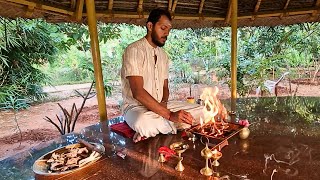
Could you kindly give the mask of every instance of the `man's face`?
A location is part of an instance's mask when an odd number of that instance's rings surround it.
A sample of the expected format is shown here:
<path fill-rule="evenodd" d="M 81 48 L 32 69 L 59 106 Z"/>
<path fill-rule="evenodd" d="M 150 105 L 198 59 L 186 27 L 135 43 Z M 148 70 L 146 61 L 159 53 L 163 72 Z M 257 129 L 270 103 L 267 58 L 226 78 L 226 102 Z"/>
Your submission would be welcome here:
<path fill-rule="evenodd" d="M 152 40 L 153 43 L 160 47 L 164 46 L 170 31 L 172 27 L 171 22 L 166 16 L 162 15 L 158 22 L 154 24 L 152 30 L 151 34 Z"/>

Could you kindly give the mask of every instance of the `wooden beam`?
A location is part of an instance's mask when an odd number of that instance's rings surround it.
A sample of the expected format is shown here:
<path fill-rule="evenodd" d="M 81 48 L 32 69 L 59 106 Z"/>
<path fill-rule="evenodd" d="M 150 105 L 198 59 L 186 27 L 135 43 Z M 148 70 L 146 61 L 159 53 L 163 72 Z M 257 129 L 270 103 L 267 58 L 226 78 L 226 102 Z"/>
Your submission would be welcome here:
<path fill-rule="evenodd" d="M 32 6 L 36 8 L 34 9 L 37 9 L 49 11 L 55 12 L 60 14 L 71 15 L 71 17 L 74 13 L 75 12 L 58 7 L 51 6 L 40 3 L 40 2 L 23 0 L 6 0 L 6 2 L 11 2 L 17 4 L 29 6 Z"/>
<path fill-rule="evenodd" d="M 204 3 L 205 0 L 201 0 L 199 7 L 199 12 L 197 13 L 202 14 Z"/>
<path fill-rule="evenodd" d="M 233 0 L 229 0 L 228 11 L 227 10 L 227 15 L 225 19 L 225 23 L 227 23 L 227 25 L 230 21 L 231 15 L 231 11 L 232 5 L 231 7 L 232 1 Z"/>
<path fill-rule="evenodd" d="M 303 8 L 305 9 L 288 10 L 285 12 L 283 10 L 279 11 L 272 11 L 260 13 L 258 13 L 254 15 L 252 14 L 248 15 L 239 16 L 238 19 L 245 19 L 252 18 L 254 16 L 257 18 L 272 17 L 279 17 L 282 15 L 280 14 L 286 13 L 289 16 L 298 15 L 302 15 L 311 14 L 317 9 L 313 8 Z"/>
<path fill-rule="evenodd" d="M 260 5 L 262 0 L 258 0 L 255 6 L 254 10 L 254 14 L 255 14 L 259 11 Z M 252 20 L 256 19 L 255 18 L 254 15 L 251 19 Z"/>
<path fill-rule="evenodd" d="M 143 12 L 143 0 L 139 0 L 138 3 L 137 11 L 139 15 L 140 14 Z"/>
<path fill-rule="evenodd" d="M 315 6 L 317 10 L 316 10 L 312 13 L 311 18 L 314 19 L 315 17 L 319 12 L 320 0 L 317 0 L 315 4 Z"/>
<path fill-rule="evenodd" d="M 82 20 L 83 14 L 84 0 L 77 0 L 75 15 L 75 20 L 79 22 Z"/>
<path fill-rule="evenodd" d="M 290 0 L 287 0 L 285 5 L 283 9 L 286 10 L 287 9 L 290 2 Z"/>
<path fill-rule="evenodd" d="M 127 12 L 118 12 L 118 11 L 110 13 L 109 11 L 106 11 L 102 12 L 97 12 L 97 17 L 101 18 L 102 17 L 106 17 L 106 18 L 110 17 L 121 18 L 129 18 L 136 19 L 140 18 L 138 14 L 134 12 L 131 13 Z M 225 17 L 219 16 L 202 16 L 200 19 L 198 14 L 193 15 L 187 14 L 175 14 L 175 19 L 192 20 L 202 19 L 210 21 L 222 21 L 226 19 Z M 251 19 L 254 17 L 258 18 L 271 17 L 279 17 L 283 12 L 283 10 L 277 11 L 259 12 L 256 14 L 251 13 L 240 16 L 238 16 L 238 19 Z M 303 9 L 289 10 L 285 12 L 290 16 L 311 14 L 318 9 L 314 8 L 305 8 Z M 143 13 L 144 18 L 148 18 L 148 13 Z M 85 17 L 88 14 L 84 14 Z"/>
<path fill-rule="evenodd" d="M 204 17 L 205 16 L 200 17 L 195 15 L 191 16 L 181 15 L 183 14 L 177 14 L 174 19 L 179 20 L 197 20 L 202 19 L 200 20 L 216 21 L 222 21 L 226 18 L 222 17 L 212 17 L 208 16 Z"/>
<path fill-rule="evenodd" d="M 174 0 L 172 7 L 171 13 L 172 12 L 173 14 L 175 10 L 177 5 L 178 0 Z"/>
<path fill-rule="evenodd" d="M 255 13 L 257 13 L 259 11 L 260 5 L 262 0 L 258 0 L 255 7 L 254 12 Z"/>
<path fill-rule="evenodd" d="M 168 0 L 168 11 L 170 11 L 171 13 L 172 7 L 172 3 L 173 1 L 172 0 Z"/>
<path fill-rule="evenodd" d="M 109 18 L 113 17 L 118 18 L 125 18 L 138 19 L 142 17 L 136 13 L 132 12 L 133 13 L 123 12 L 115 12 L 111 13 L 106 11 L 107 12 L 97 12 L 96 15 L 99 18 Z M 202 19 L 212 21 L 221 21 L 225 19 L 224 17 L 209 17 L 211 16 L 201 17 L 201 19 L 198 15 L 182 14 L 177 14 L 176 16 L 175 14 L 175 19 L 184 20 L 197 20 Z M 144 12 L 143 14 L 143 18 L 148 18 L 148 13 Z M 84 16 L 87 16 L 86 12 L 85 14 L 84 12 Z"/>
<path fill-rule="evenodd" d="M 74 10 L 76 7 L 76 0 L 72 0 L 70 1 L 71 5 L 71 9 Z"/>
<path fill-rule="evenodd" d="M 28 6 L 26 13 L 26 17 L 29 18 L 31 18 L 34 12 L 34 8 L 36 7 L 33 6 Z"/>
<path fill-rule="evenodd" d="M 109 0 L 108 3 L 108 10 L 111 11 L 112 11 L 113 7 L 113 0 Z"/>
<path fill-rule="evenodd" d="M 285 15 L 286 15 L 286 11 L 290 2 L 290 0 L 287 0 L 285 5 L 283 9 L 284 11 L 284 13 L 280 15 L 280 19 L 281 18 Z"/>
<path fill-rule="evenodd" d="M 314 19 L 319 12 L 320 0 L 317 0 L 314 7 L 308 8 L 291 10 L 281 11 L 277 11 L 261 12 L 256 14 L 250 13 L 246 15 L 239 16 L 238 19 L 250 19 L 254 18 L 275 17 L 280 17 L 284 13 L 289 16 L 300 15 L 311 15 Z M 33 6 L 34 9 L 45 13 L 57 15 L 67 15 L 74 16 L 75 12 L 70 11 L 61 7 L 51 6 L 44 4 L 37 2 L 39 1 L 17 0 L 0 0 L 2 2 L 14 5 L 30 6 L 29 15 Z M 176 14 L 174 19 L 180 19 L 191 20 L 202 19 L 210 21 L 220 21 L 225 20 L 225 22 L 229 23 L 231 14 L 231 7 L 230 9 L 231 0 L 229 0 L 229 4 L 228 13 L 225 18 L 218 16 L 213 16 L 201 17 L 201 19 L 198 15 L 182 14 Z M 127 12 L 116 12 L 112 13 L 108 12 L 101 12 L 96 15 L 102 17 L 107 17 L 128 18 L 141 18 L 136 14 L 131 14 Z M 109 0 L 108 10 L 113 9 L 113 0 Z M 143 13 L 144 17 L 143 18 L 147 18 L 148 14 Z M 177 4 L 177 0 L 175 0 L 175 4 Z M 230 15 L 228 15 L 229 13 L 230 11 Z M 168 0 L 171 1 L 173 0 Z M 170 2 L 169 5 L 170 7 Z"/>

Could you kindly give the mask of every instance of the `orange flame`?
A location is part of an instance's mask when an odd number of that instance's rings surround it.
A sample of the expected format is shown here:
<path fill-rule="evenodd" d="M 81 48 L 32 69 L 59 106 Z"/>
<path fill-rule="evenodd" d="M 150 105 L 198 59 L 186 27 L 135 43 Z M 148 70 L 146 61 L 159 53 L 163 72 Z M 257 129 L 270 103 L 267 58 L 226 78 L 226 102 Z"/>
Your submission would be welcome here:
<path fill-rule="evenodd" d="M 210 125 L 211 129 L 211 133 L 213 133 L 215 137 L 216 136 L 222 135 L 225 128 L 227 128 L 227 123 L 223 120 L 226 120 L 227 116 L 227 110 L 217 97 L 218 91 L 220 90 L 216 87 L 212 88 L 205 88 L 203 92 L 200 97 L 204 102 L 203 114 L 203 118 L 200 118 L 200 122 L 201 126 L 202 127 L 206 125 Z"/>

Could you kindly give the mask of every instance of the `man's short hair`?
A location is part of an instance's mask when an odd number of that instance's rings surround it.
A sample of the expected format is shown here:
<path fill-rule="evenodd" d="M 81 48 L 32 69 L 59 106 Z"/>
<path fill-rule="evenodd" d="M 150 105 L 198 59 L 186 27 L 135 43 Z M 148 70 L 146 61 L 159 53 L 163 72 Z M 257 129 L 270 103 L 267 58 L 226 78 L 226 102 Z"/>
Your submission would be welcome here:
<path fill-rule="evenodd" d="M 168 10 L 157 8 L 158 9 L 153 9 L 150 13 L 148 18 L 147 23 L 150 22 L 154 25 L 157 23 L 155 22 L 158 22 L 162 15 L 166 16 L 170 21 L 172 20 L 170 12 Z"/>

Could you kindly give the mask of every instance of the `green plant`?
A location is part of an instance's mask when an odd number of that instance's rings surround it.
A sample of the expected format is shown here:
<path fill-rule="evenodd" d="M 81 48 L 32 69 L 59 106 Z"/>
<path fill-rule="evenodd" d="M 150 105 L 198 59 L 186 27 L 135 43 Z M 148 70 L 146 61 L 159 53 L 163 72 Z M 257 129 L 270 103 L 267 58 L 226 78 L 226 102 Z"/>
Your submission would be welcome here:
<path fill-rule="evenodd" d="M 16 99 L 24 99 L 27 101 L 36 101 L 44 97 L 45 95 L 42 91 L 41 85 L 49 82 L 47 76 L 38 69 L 38 66 L 50 61 L 54 61 L 54 56 L 57 51 L 56 44 L 60 42 L 56 33 L 57 28 L 41 20 L 29 20 L 17 19 L 11 20 L 3 18 L 0 18 L 0 55 L 1 53 L 0 64 L 1 74 L 0 78 L 2 97 L 0 100 L 0 104 L 5 104 L 9 98 L 5 98 L 12 96 Z"/>
<path fill-rule="evenodd" d="M 70 114 L 64 107 L 63 108 L 59 102 L 58 105 L 63 113 L 63 116 L 60 116 L 56 115 L 57 121 L 58 119 L 59 124 L 55 123 L 52 119 L 47 116 L 44 118 L 43 119 L 52 124 L 57 128 L 61 135 L 63 135 L 67 133 L 73 132 L 75 128 L 76 123 L 80 114 L 82 111 L 87 99 L 89 99 L 95 96 L 96 95 L 95 93 L 91 94 L 91 91 L 93 87 L 94 83 L 93 81 L 86 95 L 81 94 L 79 91 L 76 91 L 77 94 L 83 98 L 83 101 L 79 109 L 77 108 L 75 103 L 74 102 L 72 108 L 70 112 Z"/>
<path fill-rule="evenodd" d="M 108 98 L 109 97 L 112 95 L 113 87 L 106 79 L 104 82 L 104 86 L 105 94 Z"/>

